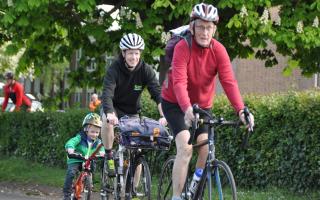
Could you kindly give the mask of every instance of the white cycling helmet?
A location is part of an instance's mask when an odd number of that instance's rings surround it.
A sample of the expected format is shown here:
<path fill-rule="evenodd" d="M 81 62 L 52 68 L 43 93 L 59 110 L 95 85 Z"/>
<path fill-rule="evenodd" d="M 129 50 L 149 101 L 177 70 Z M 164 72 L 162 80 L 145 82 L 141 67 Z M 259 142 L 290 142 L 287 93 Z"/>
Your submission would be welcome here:
<path fill-rule="evenodd" d="M 133 49 L 144 50 L 145 45 L 144 41 L 140 35 L 134 33 L 130 33 L 125 35 L 124 35 L 121 40 L 119 46 L 121 50 Z"/>
<path fill-rule="evenodd" d="M 207 21 L 213 22 L 216 24 L 218 23 L 219 19 L 218 12 L 217 8 L 211 5 L 203 3 L 199 3 L 201 4 L 196 4 L 193 9 L 190 16 L 191 21 L 197 19 L 201 19 Z"/>

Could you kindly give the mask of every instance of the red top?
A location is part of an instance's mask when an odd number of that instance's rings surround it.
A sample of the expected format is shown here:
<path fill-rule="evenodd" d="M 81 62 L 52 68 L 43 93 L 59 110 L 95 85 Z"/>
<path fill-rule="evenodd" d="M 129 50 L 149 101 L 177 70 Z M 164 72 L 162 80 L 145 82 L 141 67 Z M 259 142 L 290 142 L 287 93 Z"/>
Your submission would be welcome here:
<path fill-rule="evenodd" d="M 31 107 L 31 102 L 29 98 L 24 94 L 24 89 L 22 85 L 16 81 L 15 82 L 12 86 L 10 86 L 7 84 L 3 87 L 4 95 L 4 100 L 2 106 L 2 111 L 6 111 L 4 110 L 6 109 L 8 102 L 9 97 L 13 102 L 15 105 L 15 109 L 16 111 L 20 110 L 21 105 L 24 104 L 29 107 Z"/>
<path fill-rule="evenodd" d="M 237 112 L 245 107 L 234 75 L 228 54 L 224 46 L 216 40 L 212 39 L 210 47 L 206 48 L 199 47 L 193 39 L 191 53 L 187 43 L 183 40 L 179 41 L 175 48 L 172 63 L 172 69 L 168 73 L 168 85 L 164 82 L 162 89 L 162 97 L 166 100 L 172 103 L 178 103 L 181 109 L 185 112 L 188 107 L 195 103 L 197 103 L 202 108 L 211 108 L 215 92 L 216 81 L 214 80 L 218 73 L 220 82 L 229 100 Z"/>

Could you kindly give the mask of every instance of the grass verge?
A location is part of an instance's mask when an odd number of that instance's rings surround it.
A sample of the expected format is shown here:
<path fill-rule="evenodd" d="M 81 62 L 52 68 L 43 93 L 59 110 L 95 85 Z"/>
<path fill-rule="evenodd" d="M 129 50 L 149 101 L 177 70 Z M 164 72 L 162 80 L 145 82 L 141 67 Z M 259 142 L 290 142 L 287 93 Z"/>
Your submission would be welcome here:
<path fill-rule="evenodd" d="M 39 184 L 52 186 L 57 187 L 62 187 L 66 170 L 57 168 L 48 167 L 38 163 L 34 163 L 29 161 L 27 161 L 21 158 L 11 157 L 10 158 L 6 157 L 0 157 L 0 181 L 7 181 L 27 183 L 35 183 Z"/>
<path fill-rule="evenodd" d="M 0 181 L 5 181 L 27 183 L 52 186 L 55 187 L 62 188 L 64 180 L 66 170 L 64 169 L 50 167 L 37 163 L 27 161 L 21 158 L 11 157 L 0 157 Z M 241 200 L 320 200 L 320 191 L 315 192 L 301 195 L 295 194 L 285 189 L 273 188 L 250 190 L 238 188 L 238 199 Z M 157 176 L 152 176 L 152 199 L 156 199 L 157 189 Z M 100 185 L 99 180 L 99 173 L 95 173 L 95 180 L 94 184 Z"/>

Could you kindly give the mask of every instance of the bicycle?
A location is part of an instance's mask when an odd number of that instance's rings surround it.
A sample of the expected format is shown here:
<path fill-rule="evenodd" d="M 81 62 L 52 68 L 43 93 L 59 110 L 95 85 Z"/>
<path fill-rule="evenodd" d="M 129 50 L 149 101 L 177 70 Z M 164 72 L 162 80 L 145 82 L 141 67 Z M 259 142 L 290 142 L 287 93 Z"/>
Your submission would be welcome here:
<path fill-rule="evenodd" d="M 85 158 L 80 154 L 75 153 L 71 154 L 68 154 L 68 157 L 71 158 L 81 159 L 84 160 L 83 166 L 79 174 L 76 178 L 74 182 L 73 181 L 72 190 L 71 199 L 75 200 L 79 200 L 81 199 L 86 200 L 90 200 L 92 192 L 93 186 L 92 177 L 93 173 L 91 168 L 93 160 L 101 158 L 96 156 L 103 144 L 101 142 L 89 158 Z"/>
<path fill-rule="evenodd" d="M 151 175 L 149 166 L 144 156 L 144 151 L 149 149 L 154 149 L 153 143 L 149 143 L 144 146 L 137 145 L 133 145 L 133 140 L 128 144 L 123 144 L 124 138 L 124 134 L 120 132 L 120 127 L 115 125 L 115 136 L 119 136 L 118 140 L 119 142 L 118 149 L 114 153 L 115 169 L 116 172 L 114 177 L 109 176 L 108 173 L 107 165 L 104 165 L 102 175 L 102 184 L 104 189 L 101 192 L 101 200 L 117 200 L 124 199 L 128 200 L 136 198 L 141 199 L 151 200 Z M 136 136 L 140 134 L 139 131 L 132 131 L 131 135 Z M 157 135 L 151 135 L 156 138 L 160 138 L 159 133 L 160 132 L 156 132 Z M 142 118 L 140 117 L 137 119 L 142 120 Z"/>
<path fill-rule="evenodd" d="M 222 118 L 216 118 L 194 104 L 193 108 L 196 119 L 192 124 L 191 132 L 191 136 L 188 143 L 191 144 L 194 139 L 195 132 L 199 125 L 204 124 L 209 125 L 208 139 L 193 145 L 193 148 L 195 148 L 208 144 L 209 148 L 207 160 L 197 187 L 193 195 L 189 192 L 189 187 L 192 177 L 190 177 L 190 167 L 189 165 L 188 176 L 181 195 L 183 200 L 194 200 L 205 199 L 211 200 L 215 199 L 224 200 L 228 199 L 237 200 L 237 191 L 234 177 L 229 166 L 223 161 L 217 159 L 215 155 L 215 150 L 214 139 L 215 127 L 220 126 L 239 126 L 239 121 L 227 121 Z M 165 162 L 161 171 L 158 188 L 158 200 L 171 200 L 172 194 L 172 172 L 175 156 L 170 156 Z M 250 126 L 250 130 L 253 130 L 249 118 L 249 110 L 245 108 L 245 117 Z M 199 113 L 209 117 L 209 120 L 199 119 Z"/>

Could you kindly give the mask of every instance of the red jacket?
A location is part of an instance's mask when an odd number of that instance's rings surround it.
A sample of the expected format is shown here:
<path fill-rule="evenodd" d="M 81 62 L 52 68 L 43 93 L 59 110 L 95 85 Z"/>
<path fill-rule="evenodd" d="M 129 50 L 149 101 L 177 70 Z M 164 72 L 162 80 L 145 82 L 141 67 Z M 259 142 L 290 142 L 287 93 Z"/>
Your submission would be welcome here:
<path fill-rule="evenodd" d="M 2 106 L 2 111 L 5 111 L 6 108 L 8 103 L 9 98 L 12 100 L 15 105 L 15 110 L 18 111 L 19 111 L 22 104 L 27 105 L 25 106 L 31 107 L 31 102 L 29 98 L 24 94 L 24 89 L 22 85 L 19 82 L 15 81 L 15 83 L 11 86 L 10 87 L 7 83 L 3 88 L 4 96 L 4 100 Z"/>
<path fill-rule="evenodd" d="M 192 44 L 191 55 L 188 45 L 185 40 L 181 40 L 175 47 L 172 63 L 172 70 L 169 71 L 168 78 L 168 85 L 166 88 L 165 81 L 162 90 L 162 98 L 172 103 L 178 103 L 181 109 L 185 112 L 188 107 L 195 103 L 199 104 L 200 108 L 211 108 L 215 93 L 216 79 L 217 73 L 222 86 L 229 100 L 237 112 L 244 107 L 244 104 L 234 75 L 229 57 L 224 46 L 216 40 L 212 39 L 210 47 L 206 48 L 200 47 L 193 39 Z"/>

